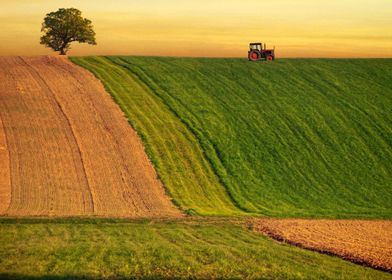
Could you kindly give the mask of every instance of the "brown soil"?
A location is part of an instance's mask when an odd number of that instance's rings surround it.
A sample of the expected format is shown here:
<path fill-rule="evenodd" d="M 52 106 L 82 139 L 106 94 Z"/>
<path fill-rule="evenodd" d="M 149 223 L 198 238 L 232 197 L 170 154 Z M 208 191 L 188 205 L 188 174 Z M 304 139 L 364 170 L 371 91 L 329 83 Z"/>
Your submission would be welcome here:
<path fill-rule="evenodd" d="M 335 255 L 351 261 L 384 270 L 392 272 L 392 221 L 374 221 L 352 220 L 306 220 L 292 219 L 286 220 L 267 219 L 254 222 L 257 230 L 277 240 L 282 241 L 302 247 L 324 253 Z"/>
<path fill-rule="evenodd" d="M 73 64 L 66 59 L 50 57 L 0 57 L 0 214 L 11 216 L 88 216 L 133 217 L 155 217 L 180 216 L 180 213 L 165 194 L 164 190 L 136 132 L 130 127 L 119 108 L 105 91 L 101 83 L 89 72 Z"/>

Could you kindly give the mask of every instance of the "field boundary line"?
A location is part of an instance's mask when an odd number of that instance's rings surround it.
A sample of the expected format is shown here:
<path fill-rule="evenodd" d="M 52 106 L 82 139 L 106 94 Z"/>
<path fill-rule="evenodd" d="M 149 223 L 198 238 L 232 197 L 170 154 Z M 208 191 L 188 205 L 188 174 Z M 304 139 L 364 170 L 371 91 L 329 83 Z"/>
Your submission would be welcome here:
<path fill-rule="evenodd" d="M 118 140 L 113 134 L 111 130 L 107 130 L 107 132 L 108 136 L 112 139 L 115 144 L 115 148 L 118 152 L 120 158 L 122 159 L 123 167 L 127 172 L 128 173 L 130 173 L 129 169 L 130 169 L 126 162 L 124 155 L 121 151 L 120 148 L 120 144 Z M 62 65 L 59 65 L 60 69 L 61 68 L 71 76 L 75 79 L 77 85 L 77 89 L 81 92 L 83 93 L 82 84 L 77 75 Z M 150 209 L 152 207 L 146 201 L 139 188 L 135 188 L 135 191 L 138 195 L 142 203 L 146 209 Z M 106 121 L 98 112 L 97 106 L 95 105 L 93 100 L 92 100 L 89 95 L 87 98 L 90 102 L 90 104 L 97 114 L 97 116 L 102 122 L 106 124 Z M 81 70 L 85 71 L 89 71 L 87 69 L 81 68 Z M 132 199 L 131 203 L 133 203 L 134 207 L 137 208 Z M 98 82 L 100 82 L 102 87 L 104 88 L 104 87 L 101 81 Z M 75 64 L 72 63 L 73 68 Z M 78 65 L 75 66 L 79 67 Z"/>
<path fill-rule="evenodd" d="M 148 160 L 152 166 L 156 173 L 156 178 L 163 189 L 165 194 L 169 199 L 171 204 L 182 214 L 186 211 L 180 206 L 164 183 L 161 177 L 155 164 L 155 159 L 152 152 L 150 152 L 150 143 L 147 142 L 144 134 L 140 133 L 136 127 L 131 119 L 127 117 L 125 113 L 129 112 L 129 111 L 114 91 L 107 86 L 99 76 L 99 74 L 94 72 L 93 70 L 83 66 L 69 59 L 68 62 L 84 71 L 88 71 L 94 78 L 98 80 L 102 87 L 112 100 L 119 108 L 123 113 L 125 119 L 127 123 L 135 132 L 142 144 L 144 153 L 146 153 Z M 96 57 L 100 59 L 100 63 L 104 64 L 108 64 L 117 69 L 123 71 L 125 75 L 130 75 L 122 68 L 117 68 L 117 64 L 113 64 L 108 60 L 103 57 Z M 93 65 L 88 61 L 83 59 L 83 63 L 89 65 Z M 118 143 L 117 139 L 115 143 Z M 143 199 L 143 205 L 145 202 Z M 124 157 L 121 155 L 122 159 Z M 134 78 L 130 76 L 130 78 Z M 138 189 L 138 193 L 140 192 Z"/>
<path fill-rule="evenodd" d="M 172 109 L 170 105 L 163 99 L 157 91 L 158 87 L 155 82 L 150 79 L 140 67 L 133 65 L 135 67 L 145 76 L 150 80 L 150 82 L 154 87 L 149 86 L 148 82 L 146 82 L 146 78 L 144 78 L 139 74 L 129 67 L 125 65 L 120 64 L 111 60 L 109 61 L 125 69 L 134 76 L 136 82 L 138 82 L 142 87 L 146 87 L 154 93 L 162 102 L 185 126 L 194 136 L 197 141 L 202 149 L 203 153 L 214 173 L 217 177 L 220 183 L 231 201 L 235 207 L 242 211 L 246 213 L 257 214 L 241 206 L 231 193 L 227 184 L 220 175 L 216 167 L 213 163 L 211 158 L 207 154 L 203 144 L 197 132 L 186 122 L 182 119 L 176 111 Z M 214 145 L 211 145 L 214 152 L 220 162 L 220 159 L 216 152 Z M 124 64 L 129 64 L 129 62 L 124 60 L 122 57 L 118 57 Z M 221 162 L 219 163 L 226 172 L 226 170 Z M 109 60 L 107 57 L 104 58 Z"/>

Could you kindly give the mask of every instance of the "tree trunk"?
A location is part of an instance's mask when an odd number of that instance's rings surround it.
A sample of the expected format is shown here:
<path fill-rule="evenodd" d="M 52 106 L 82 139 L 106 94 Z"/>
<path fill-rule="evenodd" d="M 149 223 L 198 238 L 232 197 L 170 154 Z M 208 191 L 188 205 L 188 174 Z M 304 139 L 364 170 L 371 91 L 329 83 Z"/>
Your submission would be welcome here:
<path fill-rule="evenodd" d="M 70 41 L 68 39 L 64 39 L 64 40 L 60 48 L 60 55 L 66 55 L 67 53 Z"/>

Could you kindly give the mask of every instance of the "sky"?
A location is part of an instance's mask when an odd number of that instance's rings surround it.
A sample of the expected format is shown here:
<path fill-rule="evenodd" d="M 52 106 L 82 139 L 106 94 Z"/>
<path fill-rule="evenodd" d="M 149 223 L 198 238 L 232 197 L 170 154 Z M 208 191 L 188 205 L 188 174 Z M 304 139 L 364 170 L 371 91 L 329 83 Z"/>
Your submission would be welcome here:
<path fill-rule="evenodd" d="M 45 15 L 60 8 L 78 8 L 83 12 L 83 16 L 92 20 L 97 36 L 97 46 L 73 43 L 69 55 L 141 55 L 164 56 L 227 57 L 246 57 L 249 43 L 260 41 L 271 47 L 275 46 L 278 57 L 392 57 L 392 0 L 191 0 L 61 0 L 0 0 L 0 55 L 40 55 L 55 54 L 50 50 L 39 44 L 41 24 Z"/>

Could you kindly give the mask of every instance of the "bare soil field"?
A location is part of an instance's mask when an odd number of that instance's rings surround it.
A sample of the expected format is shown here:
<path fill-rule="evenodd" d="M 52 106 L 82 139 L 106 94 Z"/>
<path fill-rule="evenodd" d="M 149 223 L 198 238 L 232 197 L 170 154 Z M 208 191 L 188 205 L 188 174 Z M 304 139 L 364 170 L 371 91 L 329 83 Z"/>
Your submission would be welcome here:
<path fill-rule="evenodd" d="M 353 220 L 310 220 L 290 219 L 286 220 L 268 219 L 256 221 L 256 230 L 257 230 L 275 239 L 304 248 L 320 252 L 338 256 L 357 263 L 392 272 L 392 221 L 375 221 Z"/>
<path fill-rule="evenodd" d="M 15 216 L 92 216 L 119 217 L 152 217 L 181 216 L 180 212 L 171 202 L 164 190 L 137 134 L 130 126 L 121 111 L 106 92 L 100 82 L 89 72 L 73 64 L 66 59 L 50 57 L 0 57 L 0 215 Z"/>

